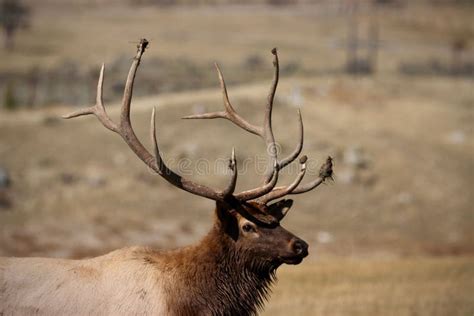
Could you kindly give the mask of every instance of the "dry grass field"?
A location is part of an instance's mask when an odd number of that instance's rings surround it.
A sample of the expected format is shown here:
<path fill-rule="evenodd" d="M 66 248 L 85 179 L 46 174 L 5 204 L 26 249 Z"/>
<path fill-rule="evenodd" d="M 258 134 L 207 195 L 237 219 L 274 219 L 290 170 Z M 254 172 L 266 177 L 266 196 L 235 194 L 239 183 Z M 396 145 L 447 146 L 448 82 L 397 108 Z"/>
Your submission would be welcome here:
<path fill-rule="evenodd" d="M 300 265 L 281 268 L 279 281 L 263 315 L 474 315 L 474 201 L 473 197 L 474 173 L 474 94 L 472 77 L 432 76 L 410 76 L 397 71 L 402 62 L 422 62 L 433 57 L 449 63 L 449 41 L 461 31 L 473 45 L 472 7 L 432 6 L 420 1 L 398 8 L 379 9 L 382 42 L 377 73 L 372 76 L 352 76 L 343 74 L 345 18 L 335 5 L 302 7 L 185 7 L 160 9 L 150 6 L 132 9 L 126 5 L 104 6 L 99 1 L 91 7 L 80 1 L 72 3 L 51 0 L 30 2 L 34 9 L 32 28 L 19 34 L 16 52 L 0 52 L 0 71 L 23 71 L 39 63 L 50 68 L 68 58 L 89 67 L 122 55 L 133 56 L 135 41 L 144 36 L 152 41 L 140 67 L 147 68 L 147 59 L 154 57 L 176 58 L 183 56 L 202 63 L 218 60 L 229 81 L 233 74 L 225 69 L 236 67 L 251 54 L 263 57 L 267 81 L 252 81 L 229 85 L 229 94 L 236 108 L 253 123 L 259 121 L 271 77 L 270 48 L 278 46 L 282 65 L 297 61 L 303 71 L 281 79 L 274 112 L 275 133 L 284 154 L 292 149 L 296 132 L 296 109 L 301 106 L 305 125 L 305 152 L 313 161 L 310 178 L 327 155 L 335 157 L 335 181 L 295 199 L 296 203 L 283 225 L 310 243 L 310 257 Z M 116 135 L 105 130 L 94 117 L 65 121 L 58 118 L 72 109 L 65 103 L 42 109 L 9 111 L 0 109 L 0 166 L 8 170 L 13 185 L 0 195 L 13 203 L 11 208 L 0 208 L 0 256 L 45 256 L 77 258 L 99 255 L 116 248 L 136 244 L 167 248 L 189 244 L 203 236 L 210 225 L 213 203 L 181 192 L 148 172 Z M 133 123 L 140 137 L 148 144 L 149 116 L 154 105 L 157 109 L 158 141 L 170 165 L 196 180 L 215 186 L 224 185 L 227 176 L 214 171 L 215 161 L 227 157 L 234 145 L 241 165 L 246 160 L 250 166 L 239 177 L 238 189 L 253 187 L 257 178 L 255 165 L 265 152 L 260 140 L 223 121 L 183 121 L 180 117 L 197 111 L 219 109 L 222 105 L 216 78 L 216 88 L 138 97 L 133 104 Z M 117 101 L 108 103 L 112 117 L 118 117 Z M 295 169 L 280 182 L 289 181 Z"/>
<path fill-rule="evenodd" d="M 311 265 L 303 265 L 296 268 L 290 267 L 282 269 L 280 281 L 264 315 L 306 315 L 310 316 L 321 315 L 434 315 L 472 315 L 474 311 L 474 302 L 471 294 L 474 289 L 474 267 L 472 258 L 448 258 L 438 259 L 413 258 L 400 260 L 324 260 Z"/>

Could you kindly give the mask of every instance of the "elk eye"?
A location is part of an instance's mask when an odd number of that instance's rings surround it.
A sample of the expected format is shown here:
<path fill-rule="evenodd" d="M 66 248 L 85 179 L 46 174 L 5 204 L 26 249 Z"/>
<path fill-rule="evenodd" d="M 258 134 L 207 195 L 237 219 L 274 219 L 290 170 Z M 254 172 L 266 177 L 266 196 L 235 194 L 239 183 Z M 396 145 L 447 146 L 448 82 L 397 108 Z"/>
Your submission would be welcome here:
<path fill-rule="evenodd" d="M 247 223 L 243 225 L 242 230 L 247 233 L 251 232 L 255 232 L 255 228 L 253 227 L 254 226 L 248 223 Z"/>

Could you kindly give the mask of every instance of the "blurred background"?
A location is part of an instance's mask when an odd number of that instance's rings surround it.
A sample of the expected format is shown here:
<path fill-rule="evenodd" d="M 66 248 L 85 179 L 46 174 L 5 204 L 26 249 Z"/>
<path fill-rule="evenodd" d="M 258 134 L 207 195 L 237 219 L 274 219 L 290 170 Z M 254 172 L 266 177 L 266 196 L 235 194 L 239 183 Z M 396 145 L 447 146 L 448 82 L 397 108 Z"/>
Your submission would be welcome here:
<path fill-rule="evenodd" d="M 240 113 L 254 123 L 260 122 L 273 71 L 271 49 L 278 46 L 282 74 L 273 113 L 274 130 L 283 156 L 292 151 L 297 133 L 296 110 L 301 108 L 305 125 L 304 153 L 313 159 L 315 173 L 328 154 L 335 158 L 335 181 L 295 198 L 295 205 L 283 225 L 310 243 L 310 257 L 300 266 L 284 267 L 264 315 L 398 315 L 474 315 L 474 138 L 474 2 L 470 0 L 254 0 L 0 0 L 0 249 L 0 256 L 37 256 L 77 258 L 96 256 L 127 245 L 146 245 L 159 248 L 171 248 L 197 242 L 212 225 L 213 202 L 180 191 L 149 171 L 120 139 L 91 116 L 66 122 L 59 117 L 81 106 L 92 105 L 101 62 L 106 64 L 104 95 L 110 115 L 116 119 L 126 77 L 140 37 L 151 41 L 138 71 L 132 113 L 134 128 L 147 145 L 150 109 L 157 107 L 158 137 L 166 162 L 192 179 L 216 187 L 226 184 L 227 175 L 215 171 L 215 161 L 227 157 L 235 145 L 239 162 L 246 161 L 249 167 L 239 176 L 238 191 L 259 185 L 257 161 L 265 155 L 265 145 L 256 137 L 241 130 L 226 121 L 182 121 L 181 116 L 222 109 L 222 101 L 213 62 L 219 62 L 227 82 L 231 100 Z M 290 182 L 298 170 L 292 168 L 279 182 Z"/>

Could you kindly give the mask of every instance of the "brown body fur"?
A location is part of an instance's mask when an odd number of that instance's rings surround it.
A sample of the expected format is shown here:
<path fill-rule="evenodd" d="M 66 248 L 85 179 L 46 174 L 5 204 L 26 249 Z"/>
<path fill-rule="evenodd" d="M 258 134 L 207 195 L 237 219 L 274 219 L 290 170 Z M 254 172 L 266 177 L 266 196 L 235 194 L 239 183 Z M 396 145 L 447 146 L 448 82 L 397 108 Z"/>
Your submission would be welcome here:
<path fill-rule="evenodd" d="M 298 194 L 310 191 L 332 176 L 332 158 L 328 157 L 315 180 L 300 186 L 306 170 L 307 156 L 299 157 L 300 171 L 294 181 L 288 186 L 276 187 L 279 171 L 297 158 L 301 152 L 303 143 L 303 123 L 299 112 L 299 140 L 294 151 L 286 158 L 278 159 L 271 121 L 272 108 L 279 76 L 279 68 L 277 50 L 272 50 L 275 71 L 266 107 L 263 126 L 252 125 L 237 114 L 230 103 L 222 74 L 216 64 L 225 105 L 225 112 L 220 112 L 187 116 L 188 119 L 211 118 L 227 118 L 245 130 L 259 136 L 264 140 L 268 150 L 270 171 L 264 178 L 263 185 L 235 194 L 238 169 L 234 149 L 229 162 L 231 177 L 227 187 L 222 190 L 216 190 L 185 179 L 167 167 L 160 155 L 155 128 L 155 110 L 152 114 L 150 133 L 154 150 L 152 155 L 137 138 L 132 128 L 130 117 L 130 109 L 135 75 L 148 43 L 147 39 L 141 39 L 126 80 L 119 124 L 108 118 L 103 102 L 102 91 L 104 75 L 104 65 L 99 76 L 96 105 L 64 116 L 70 118 L 94 114 L 106 128 L 120 135 L 133 151 L 146 165 L 173 185 L 188 192 L 217 201 L 215 225 L 206 237 L 197 245 L 166 252 L 160 252 L 145 248 L 128 248 L 115 251 L 105 256 L 80 261 L 33 258 L 27 259 L 10 258 L 0 259 L 0 316 L 13 314 L 68 315 L 164 315 L 177 316 L 200 315 L 255 315 L 266 299 L 277 268 L 283 263 L 299 264 L 308 253 L 308 244 L 280 226 L 280 220 L 285 216 L 292 204 L 292 200 L 281 200 L 270 205 L 269 202 L 291 194 Z"/>
<path fill-rule="evenodd" d="M 84 315 L 88 314 L 103 315 L 131 314 L 152 315 L 255 315 L 267 297 L 278 263 L 259 257 L 243 248 L 239 238 L 238 221 L 246 220 L 238 216 L 239 220 L 225 210 L 219 210 L 213 229 L 198 244 L 174 250 L 161 252 L 145 247 L 124 248 L 96 258 L 81 260 L 71 260 L 36 258 L 0 258 L 0 315 Z"/>

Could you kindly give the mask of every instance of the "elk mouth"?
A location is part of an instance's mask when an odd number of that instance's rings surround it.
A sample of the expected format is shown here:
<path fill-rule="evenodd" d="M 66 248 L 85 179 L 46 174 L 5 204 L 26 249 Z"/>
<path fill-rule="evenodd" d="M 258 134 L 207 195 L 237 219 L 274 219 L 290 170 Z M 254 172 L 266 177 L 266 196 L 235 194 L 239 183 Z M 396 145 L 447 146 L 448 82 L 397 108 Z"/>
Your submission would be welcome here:
<path fill-rule="evenodd" d="M 282 260 L 280 261 L 286 264 L 295 265 L 300 264 L 303 260 L 308 254 L 308 251 L 304 251 L 304 252 L 298 255 L 288 256 L 282 256 L 278 259 Z"/>
<path fill-rule="evenodd" d="M 300 264 L 303 260 L 304 257 L 285 257 L 281 258 L 282 262 L 286 264 L 295 265 Z"/>

